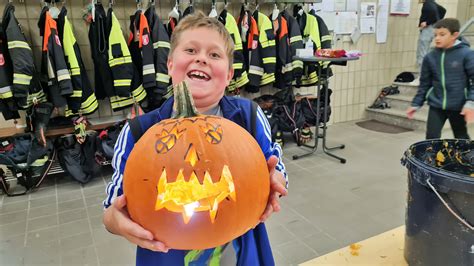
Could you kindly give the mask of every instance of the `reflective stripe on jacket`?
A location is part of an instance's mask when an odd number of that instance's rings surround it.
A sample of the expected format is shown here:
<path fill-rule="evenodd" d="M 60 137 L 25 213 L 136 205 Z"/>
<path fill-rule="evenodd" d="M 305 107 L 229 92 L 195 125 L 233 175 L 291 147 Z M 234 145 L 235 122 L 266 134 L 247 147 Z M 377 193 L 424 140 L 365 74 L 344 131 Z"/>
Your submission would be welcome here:
<path fill-rule="evenodd" d="M 253 16 L 257 24 L 259 32 L 259 37 L 258 41 L 261 52 L 261 56 L 263 65 L 264 73 L 260 83 L 260 87 L 271 83 L 275 81 L 275 70 L 276 60 L 275 37 L 273 30 L 272 23 L 268 17 L 261 13 L 256 10 L 253 14 Z"/>
<path fill-rule="evenodd" d="M 70 74 L 65 61 L 65 57 L 62 45 L 58 35 L 57 24 L 55 20 L 50 15 L 48 7 L 46 7 L 42 10 L 38 24 L 40 28 L 40 34 L 43 38 L 41 72 L 41 79 L 43 83 L 43 87 L 48 88 L 47 92 L 50 100 L 56 107 L 62 107 L 67 105 L 67 97 L 73 94 L 73 89 Z"/>
<path fill-rule="evenodd" d="M 264 74 L 263 61 L 262 63 L 261 52 L 258 44 L 259 36 L 259 32 L 256 20 L 251 15 L 250 11 L 246 10 L 242 7 L 240 15 L 238 19 L 238 24 L 239 32 L 241 35 L 243 48 L 244 62 L 244 67 L 248 74 L 249 83 L 245 87 L 246 91 L 254 93 L 259 91 L 260 87 L 260 83 Z"/>
<path fill-rule="evenodd" d="M 151 31 L 151 39 L 153 44 L 154 52 L 153 56 L 154 62 L 154 66 L 156 74 L 155 81 L 156 79 L 156 89 L 153 94 L 153 97 L 158 98 L 157 100 L 161 101 L 161 98 L 166 94 L 167 88 L 170 84 L 170 77 L 168 74 L 167 61 L 170 48 L 170 42 L 169 37 L 163 24 L 161 20 L 158 16 L 153 5 L 151 5 L 145 12 L 145 16 L 147 19 L 150 31 Z"/>
<path fill-rule="evenodd" d="M 90 114 L 94 112 L 98 109 L 98 102 L 95 95 L 89 80 L 85 67 L 83 63 L 79 46 L 76 41 L 71 25 L 67 17 L 67 9 L 63 7 L 57 19 L 59 36 L 64 48 L 65 59 L 71 74 L 71 79 L 73 87 L 73 94 L 68 97 L 68 107 L 66 110 L 66 116 L 78 114 Z"/>
<path fill-rule="evenodd" d="M 293 80 L 295 80 L 296 84 L 301 84 L 301 78 L 303 74 L 303 62 L 300 60 L 293 59 L 296 55 L 296 49 L 303 49 L 304 47 L 303 41 L 300 29 L 298 24 L 295 18 L 289 15 L 287 11 L 285 10 L 279 14 L 286 19 L 288 27 L 288 34 L 290 46 L 292 62 L 292 70 Z"/>
<path fill-rule="evenodd" d="M 218 20 L 225 25 L 225 27 L 229 33 L 234 43 L 233 63 L 234 75 L 227 88 L 229 92 L 233 91 L 238 88 L 245 86 L 249 81 L 246 70 L 244 68 L 244 59 L 242 41 L 236 21 L 234 17 L 225 9 L 224 9 L 219 16 Z"/>
<path fill-rule="evenodd" d="M 300 29 L 303 35 L 303 41 L 306 42 L 311 41 L 313 46 L 313 52 L 316 52 L 316 50 L 321 49 L 321 42 L 318 23 L 317 18 L 304 12 L 301 16 L 298 14 L 295 16 L 300 27 Z M 311 86 L 316 84 L 318 80 L 317 73 L 317 66 L 313 64 L 304 65 L 304 74 L 301 81 L 301 86 Z"/>
<path fill-rule="evenodd" d="M 127 107 L 135 103 L 144 100 L 147 94 L 144 88 L 143 88 L 139 73 L 133 64 L 131 55 L 118 20 L 113 12 L 112 8 L 108 8 L 107 23 L 110 27 L 108 38 L 108 49 L 109 63 L 112 73 L 114 85 L 115 95 L 110 97 L 111 106 L 114 112 Z"/>
<path fill-rule="evenodd" d="M 89 25 L 89 37 L 91 52 L 94 68 L 95 92 L 97 99 L 101 100 L 115 95 L 113 80 L 111 70 L 108 61 L 108 33 L 110 25 L 107 25 L 107 17 L 103 5 L 99 3 L 95 5 L 95 20 Z"/>
<path fill-rule="evenodd" d="M 16 18 L 14 14 L 15 10 L 14 6 L 10 3 L 8 3 L 5 8 L 2 23 L 8 46 L 8 52 L 12 61 L 12 70 L 13 76 L 11 89 L 13 96 L 17 101 L 18 106 L 25 109 L 32 105 L 33 99 L 40 102 L 45 100 L 45 96 L 35 74 L 35 68 L 32 51 L 27 41 L 21 26 Z"/>

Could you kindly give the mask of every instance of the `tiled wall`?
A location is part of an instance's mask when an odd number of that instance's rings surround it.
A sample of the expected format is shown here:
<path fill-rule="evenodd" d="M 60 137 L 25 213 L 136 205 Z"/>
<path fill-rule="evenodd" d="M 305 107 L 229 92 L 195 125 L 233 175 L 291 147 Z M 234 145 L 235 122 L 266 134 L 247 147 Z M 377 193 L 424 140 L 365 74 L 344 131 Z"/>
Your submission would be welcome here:
<path fill-rule="evenodd" d="M 355 46 L 346 40 L 346 36 L 335 42 L 334 47 L 337 48 L 361 50 L 364 54 L 359 61 L 350 62 L 347 67 L 333 67 L 335 74 L 331 81 L 331 87 L 334 91 L 332 98 L 333 114 L 332 122 L 339 122 L 360 119 L 364 117 L 364 110 L 374 99 L 381 88 L 388 85 L 398 73 L 407 70 L 414 70 L 416 45 L 418 34 L 417 25 L 421 7 L 417 0 L 412 0 L 410 17 L 389 17 L 387 44 L 376 44 L 374 34 L 363 35 Z M 40 0 L 13 0 L 16 7 L 16 16 L 23 27 L 34 51 L 36 63 L 40 61 L 41 54 L 41 40 L 37 23 L 41 8 Z M 68 17 L 72 22 L 77 40 L 90 78 L 93 82 L 93 68 L 88 38 L 88 28 L 82 18 L 84 8 L 90 0 L 67 0 L 66 4 L 68 11 Z M 133 14 L 136 9 L 136 4 L 134 0 L 116 0 L 114 10 L 121 23 L 126 36 L 128 35 L 129 16 Z M 156 1 L 159 13 L 164 19 L 176 1 Z M 457 11 L 458 0 L 439 1 L 448 11 L 447 16 L 454 17 Z M 211 7 L 210 0 L 194 0 L 194 7 L 209 13 Z M 106 100 L 100 103 L 100 111 L 94 116 L 108 116 L 113 115 Z M 237 16 L 241 6 L 240 1 L 231 1 L 235 4 L 229 4 L 228 9 L 233 15 Z M 273 7 L 272 3 L 260 4 L 260 9 L 265 13 L 270 13 Z M 4 122 L 0 115 L 0 127 L 9 127 L 13 125 L 12 121 Z M 302 94 L 314 93 L 314 88 L 299 89 Z M 182 11 L 188 5 L 188 1 L 180 1 Z M 218 11 L 222 10 L 224 4 L 220 2 L 217 6 Z M 104 5 L 108 4 L 108 0 L 103 0 Z M 272 90 L 264 89 L 263 94 Z M 246 95 L 251 98 L 257 95 Z M 363 0 L 361 2 L 373 2 Z"/>

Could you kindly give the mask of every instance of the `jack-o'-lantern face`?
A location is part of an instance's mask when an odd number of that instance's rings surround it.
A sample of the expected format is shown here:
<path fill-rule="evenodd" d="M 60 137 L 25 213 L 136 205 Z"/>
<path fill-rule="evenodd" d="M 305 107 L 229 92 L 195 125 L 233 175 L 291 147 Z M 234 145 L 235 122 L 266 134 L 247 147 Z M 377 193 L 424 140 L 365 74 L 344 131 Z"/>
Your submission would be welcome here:
<path fill-rule="evenodd" d="M 212 223 L 214 223 L 218 209 L 219 203 L 226 199 L 236 200 L 235 186 L 228 165 L 223 165 L 219 181 L 214 183 L 209 172 L 205 170 L 203 178 L 199 179 L 195 171 L 192 171 L 189 181 L 185 181 L 183 169 L 180 169 L 174 182 L 168 182 L 168 175 L 164 167 L 157 186 L 158 193 L 155 207 L 155 211 L 164 208 L 170 211 L 182 214 L 184 222 L 187 224 L 195 212 L 208 211 Z M 163 154 L 171 151 L 184 133 L 185 135 L 186 129 L 180 129 L 185 123 L 195 123 L 199 120 L 203 120 L 204 126 L 199 126 L 204 139 L 211 144 L 218 144 L 222 141 L 223 135 L 223 131 L 221 125 L 214 125 L 206 122 L 206 118 L 189 118 L 175 122 L 170 131 L 163 129 L 155 143 L 155 149 L 158 154 Z M 191 143 L 183 158 L 185 163 L 193 167 L 199 162 L 200 158 L 193 143 Z"/>
<path fill-rule="evenodd" d="M 126 197 L 128 210 L 133 221 L 153 233 L 155 239 L 165 243 L 169 247 L 175 249 L 205 249 L 222 245 L 240 236 L 257 225 L 267 203 L 270 189 L 269 176 L 266 160 L 258 143 L 245 129 L 231 121 L 221 117 L 200 115 L 195 112 L 190 94 L 185 84 L 175 86 L 175 118 L 164 120 L 148 129 L 135 144 L 126 161 L 123 182 L 124 193 Z"/>

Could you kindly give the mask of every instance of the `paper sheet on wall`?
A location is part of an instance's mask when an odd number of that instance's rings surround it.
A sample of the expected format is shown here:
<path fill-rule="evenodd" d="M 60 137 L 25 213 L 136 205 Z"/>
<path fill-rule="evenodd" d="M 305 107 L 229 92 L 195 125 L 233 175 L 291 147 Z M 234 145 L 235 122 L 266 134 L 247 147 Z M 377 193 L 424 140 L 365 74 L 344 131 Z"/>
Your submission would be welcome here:
<path fill-rule="evenodd" d="M 335 25 L 334 32 L 337 34 L 351 34 L 354 30 L 355 27 L 357 27 L 358 21 L 357 12 L 336 12 Z"/>
<path fill-rule="evenodd" d="M 335 5 L 334 8 L 335 11 L 346 11 L 346 0 L 332 0 L 336 3 L 333 4 Z"/>
<path fill-rule="evenodd" d="M 357 44 L 357 43 L 361 36 L 361 32 L 359 28 L 360 27 L 355 27 L 353 32 L 352 33 L 350 37 L 351 37 L 351 40 L 353 44 Z"/>
<path fill-rule="evenodd" d="M 347 0 L 346 12 L 347 11 L 357 11 L 355 12 L 359 11 L 359 0 Z"/>
<path fill-rule="evenodd" d="M 361 18 L 360 21 L 360 30 L 362 34 L 371 33 L 369 34 L 375 33 L 376 26 L 376 22 L 375 18 Z"/>
<path fill-rule="evenodd" d="M 376 42 L 379 43 L 385 43 L 387 39 L 388 21 L 389 4 L 389 0 L 379 0 L 378 9 L 378 13 L 376 21 Z"/>
<path fill-rule="evenodd" d="M 399 15 L 408 15 L 410 14 L 411 0 L 392 0 L 391 3 L 390 14 Z"/>
<path fill-rule="evenodd" d="M 327 26 L 329 31 L 334 31 L 335 26 L 336 12 L 317 12 L 317 16 L 318 14 L 324 21 L 326 25 Z"/>
<path fill-rule="evenodd" d="M 322 0 L 322 11 L 325 12 L 333 12 L 335 9 L 335 4 L 334 0 Z"/>
<path fill-rule="evenodd" d="M 365 3 L 361 3 L 361 12 L 360 17 L 363 18 L 375 18 L 376 16 L 376 3 L 374 2 L 363 2 Z"/>

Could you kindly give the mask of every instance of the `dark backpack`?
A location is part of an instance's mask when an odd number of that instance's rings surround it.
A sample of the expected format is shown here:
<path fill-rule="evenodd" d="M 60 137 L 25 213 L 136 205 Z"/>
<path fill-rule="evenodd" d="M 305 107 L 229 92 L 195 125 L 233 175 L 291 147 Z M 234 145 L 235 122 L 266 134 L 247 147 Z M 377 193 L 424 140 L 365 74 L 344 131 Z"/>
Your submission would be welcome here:
<path fill-rule="evenodd" d="M 414 81 L 415 77 L 412 72 L 403 72 L 399 74 L 398 74 L 394 82 L 399 82 L 408 83 Z"/>
<path fill-rule="evenodd" d="M 46 146 L 44 146 L 31 134 L 20 134 L 1 140 L 2 144 L 0 151 L 0 164 L 5 166 L 12 175 L 8 175 L 4 170 L 0 170 L 0 188 L 9 196 L 23 195 L 35 188 L 39 187 L 45 178 L 52 164 L 55 153 L 52 143 L 49 139 L 46 139 Z"/>

